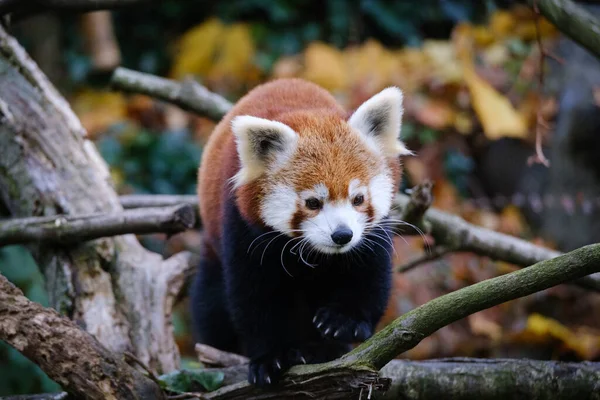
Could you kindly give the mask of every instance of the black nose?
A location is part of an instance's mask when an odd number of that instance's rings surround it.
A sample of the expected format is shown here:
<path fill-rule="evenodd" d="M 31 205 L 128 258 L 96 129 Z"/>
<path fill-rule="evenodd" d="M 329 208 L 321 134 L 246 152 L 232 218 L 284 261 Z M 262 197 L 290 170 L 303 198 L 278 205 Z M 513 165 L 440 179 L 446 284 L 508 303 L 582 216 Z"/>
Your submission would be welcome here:
<path fill-rule="evenodd" d="M 340 226 L 332 233 L 331 237 L 334 243 L 338 245 L 344 245 L 350 242 L 353 236 L 353 233 L 351 229 L 346 226 Z"/>

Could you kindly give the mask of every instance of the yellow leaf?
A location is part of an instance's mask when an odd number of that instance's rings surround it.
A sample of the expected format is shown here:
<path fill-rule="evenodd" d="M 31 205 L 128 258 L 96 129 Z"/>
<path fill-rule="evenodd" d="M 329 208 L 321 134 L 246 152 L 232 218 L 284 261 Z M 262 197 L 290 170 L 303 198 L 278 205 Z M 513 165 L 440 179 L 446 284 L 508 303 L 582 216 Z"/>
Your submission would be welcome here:
<path fill-rule="evenodd" d="M 493 35 L 499 38 L 503 38 L 514 34 L 514 30 L 516 23 L 514 15 L 508 11 L 502 10 L 498 10 L 492 14 L 489 24 L 490 25 L 490 29 Z"/>
<path fill-rule="evenodd" d="M 554 320 L 543 316 L 539 314 L 533 314 L 528 317 L 527 324 L 525 329 L 526 333 L 531 333 L 538 336 L 555 338 L 560 341 L 569 349 L 577 353 L 583 359 L 591 359 L 600 355 L 600 337 L 597 332 L 573 331 L 565 326 Z"/>
<path fill-rule="evenodd" d="M 217 19 L 211 18 L 203 23 L 187 31 L 180 39 L 177 46 L 177 50 L 170 74 L 170 78 L 179 79 L 189 74 L 203 75 L 208 73 L 212 65 L 216 50 L 219 48 L 224 29 L 223 24 Z"/>
<path fill-rule="evenodd" d="M 472 105 L 483 127 L 485 133 L 488 138 L 493 140 L 505 137 L 511 137 L 522 138 L 526 137 L 528 132 L 526 120 L 522 116 L 512 105 L 509 100 L 495 89 L 486 81 L 477 75 L 472 61 L 473 45 L 472 29 L 467 26 L 463 25 L 456 27 L 454 41 L 462 68 L 464 80 L 470 92 Z"/>
<path fill-rule="evenodd" d="M 210 71 L 209 76 L 211 80 L 232 79 L 239 82 L 245 81 L 248 78 L 254 76 L 253 71 L 254 69 L 253 60 L 255 52 L 255 48 L 248 24 L 237 23 L 227 27 L 222 38 L 222 42 L 218 52 L 216 61 Z"/>
<path fill-rule="evenodd" d="M 341 51 L 329 45 L 319 42 L 312 42 L 306 49 L 304 54 L 305 60 L 305 65 L 304 78 L 317 84 L 329 90 L 338 90 L 346 88 L 348 80 L 344 60 Z"/>

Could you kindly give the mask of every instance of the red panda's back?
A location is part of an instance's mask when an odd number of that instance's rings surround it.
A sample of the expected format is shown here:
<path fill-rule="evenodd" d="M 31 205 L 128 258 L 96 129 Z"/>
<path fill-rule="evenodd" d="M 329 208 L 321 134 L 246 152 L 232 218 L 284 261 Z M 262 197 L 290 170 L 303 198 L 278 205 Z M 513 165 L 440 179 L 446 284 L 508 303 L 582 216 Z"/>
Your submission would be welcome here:
<path fill-rule="evenodd" d="M 239 170 L 239 162 L 234 138 L 230 128 L 231 120 L 237 115 L 247 115 L 274 120 L 278 120 L 278 116 L 290 112 L 310 109 L 329 111 L 341 116 L 345 113 L 332 95 L 315 84 L 299 79 L 279 79 L 256 87 L 240 100 L 223 118 L 215 128 L 204 149 L 198 177 L 198 193 L 200 201 L 200 213 L 205 234 L 214 251 L 218 251 L 221 235 L 222 207 L 225 193 L 224 189 L 228 182 Z"/>

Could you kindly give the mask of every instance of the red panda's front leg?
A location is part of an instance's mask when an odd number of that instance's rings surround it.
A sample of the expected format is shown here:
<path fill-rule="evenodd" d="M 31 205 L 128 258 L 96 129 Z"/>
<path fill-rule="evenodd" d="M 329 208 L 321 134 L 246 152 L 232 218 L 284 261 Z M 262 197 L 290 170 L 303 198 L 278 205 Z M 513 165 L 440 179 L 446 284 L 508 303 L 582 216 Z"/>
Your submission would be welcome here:
<path fill-rule="evenodd" d="M 242 258 L 237 258 L 234 263 L 225 267 L 226 292 L 230 311 L 234 325 L 241 340 L 244 352 L 250 359 L 248 374 L 248 381 L 257 386 L 267 386 L 277 384 L 283 372 L 294 365 L 311 362 L 312 356 L 306 351 L 306 337 L 302 334 L 307 331 L 297 320 L 299 310 L 294 305 L 294 298 L 289 287 L 279 279 L 277 271 L 269 271 L 271 266 L 246 263 Z"/>
<path fill-rule="evenodd" d="M 335 278 L 336 285 L 331 288 L 327 295 L 327 302 L 318 308 L 312 320 L 314 325 L 324 338 L 331 339 L 347 343 L 361 342 L 373 335 L 376 326 L 383 315 L 387 306 L 391 289 L 392 273 L 392 261 L 390 255 L 393 249 L 389 242 L 379 237 L 369 237 L 372 247 L 372 252 L 366 262 L 361 258 L 355 258 L 353 262 L 343 267 L 343 274 Z"/>

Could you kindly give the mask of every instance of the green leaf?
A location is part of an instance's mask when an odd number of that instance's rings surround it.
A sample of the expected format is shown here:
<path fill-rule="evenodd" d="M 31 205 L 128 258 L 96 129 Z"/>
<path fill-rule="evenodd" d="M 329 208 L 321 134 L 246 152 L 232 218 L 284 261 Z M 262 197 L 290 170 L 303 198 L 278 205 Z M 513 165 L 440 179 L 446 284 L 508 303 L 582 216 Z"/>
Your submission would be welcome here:
<path fill-rule="evenodd" d="M 182 370 L 173 372 L 159 377 L 159 380 L 162 388 L 171 392 L 178 393 L 194 392 L 200 390 L 213 391 L 219 388 L 222 384 L 224 380 L 224 373 L 219 371 L 212 371 L 200 369 L 201 370 Z"/>

